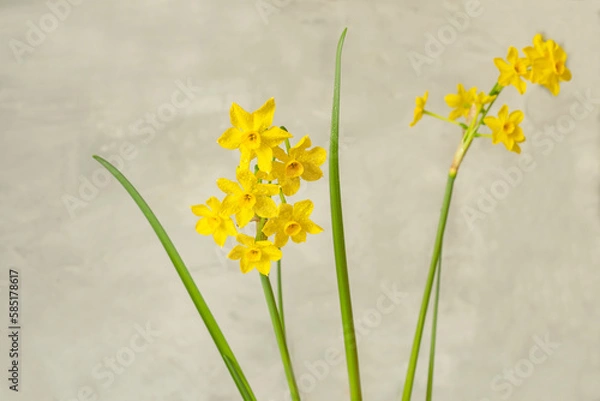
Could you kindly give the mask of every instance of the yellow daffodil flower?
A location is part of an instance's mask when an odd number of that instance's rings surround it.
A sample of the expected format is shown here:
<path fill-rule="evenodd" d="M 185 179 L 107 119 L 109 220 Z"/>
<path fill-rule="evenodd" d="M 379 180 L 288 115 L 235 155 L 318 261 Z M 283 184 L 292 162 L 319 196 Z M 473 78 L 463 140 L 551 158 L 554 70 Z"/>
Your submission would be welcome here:
<path fill-rule="evenodd" d="M 507 61 L 505 61 L 501 58 L 495 58 L 494 63 L 501 73 L 498 79 L 498 83 L 503 86 L 514 85 L 520 94 L 524 94 L 526 90 L 526 82 L 522 80 L 522 78 L 529 79 L 530 72 L 529 72 L 528 68 L 531 64 L 530 58 L 520 58 L 517 50 L 515 47 L 511 46 L 508 51 L 507 57 Z"/>
<path fill-rule="evenodd" d="M 245 169 L 249 169 L 251 160 L 256 156 L 258 159 L 258 166 L 260 170 L 269 173 L 272 167 L 272 159 L 273 157 L 272 148 L 277 146 L 287 138 L 291 138 L 292 135 L 278 127 L 271 127 L 275 110 L 275 102 L 273 97 L 264 103 L 260 108 L 250 114 L 237 104 L 233 103 L 230 110 L 230 119 L 233 127 L 226 130 L 217 141 L 222 147 L 232 150 L 239 149 L 241 153 L 240 166 Z"/>
<path fill-rule="evenodd" d="M 473 87 L 467 91 L 465 89 L 463 85 L 459 83 L 457 86 L 457 94 L 450 94 L 446 95 L 444 99 L 448 106 L 454 109 L 449 113 L 449 119 L 454 120 L 460 117 L 466 118 L 469 114 L 471 107 L 476 100 L 476 96 L 477 88 Z"/>
<path fill-rule="evenodd" d="M 224 178 L 217 179 L 217 184 L 220 189 L 227 194 L 223 201 L 222 210 L 229 215 L 234 214 L 239 227 L 243 227 L 248 224 L 255 214 L 261 217 L 270 218 L 277 215 L 277 207 L 274 201 L 270 197 L 279 194 L 279 186 L 272 184 L 265 184 L 259 183 L 257 177 L 251 172 L 242 168 L 238 168 L 236 176 L 239 184 Z"/>
<path fill-rule="evenodd" d="M 208 207 L 205 205 L 197 205 L 191 206 L 191 209 L 194 214 L 203 217 L 196 223 L 196 230 L 199 234 L 206 235 L 213 235 L 214 241 L 221 247 L 223 247 L 228 236 L 236 236 L 237 232 L 230 215 L 223 213 L 221 202 L 216 197 L 212 197 L 207 200 Z"/>
<path fill-rule="evenodd" d="M 286 196 L 290 196 L 294 194 L 298 191 L 300 184 L 300 177 L 306 181 L 316 181 L 322 177 L 323 173 L 320 167 L 325 161 L 327 155 L 325 149 L 318 147 L 307 150 L 311 145 L 311 141 L 308 136 L 304 136 L 296 145 L 290 148 L 288 153 L 278 147 L 273 149 L 273 154 L 279 161 L 274 161 L 272 175 L 277 179 L 282 191 Z"/>
<path fill-rule="evenodd" d="M 428 97 L 428 91 L 426 91 L 423 97 L 416 97 L 416 106 L 414 110 L 414 114 L 413 119 L 409 126 L 412 127 L 422 118 L 424 111 L 425 105 L 427 101 Z"/>
<path fill-rule="evenodd" d="M 263 228 L 262 232 L 268 236 L 275 234 L 275 238 L 274 245 L 280 248 L 284 246 L 291 237 L 294 242 L 299 243 L 306 241 L 307 233 L 312 234 L 316 234 L 324 231 L 321 227 L 311 221 L 309 217 L 313 210 L 314 205 L 309 199 L 295 203 L 293 206 L 285 203 L 280 205 L 278 216 L 272 219 L 269 219 Z"/>
<path fill-rule="evenodd" d="M 566 53 L 557 43 L 552 40 L 543 41 L 542 34 L 537 34 L 534 38 L 533 42 L 534 46 L 530 46 L 523 49 L 523 51 L 527 56 L 530 61 L 532 66 L 530 79 L 533 83 L 537 83 L 546 87 L 555 97 L 560 91 L 559 81 L 570 81 L 572 77 L 570 70 L 565 66 L 567 57 Z"/>
<path fill-rule="evenodd" d="M 270 241 L 255 241 L 255 239 L 245 234 L 239 234 L 237 237 L 238 242 L 243 245 L 236 245 L 228 255 L 228 258 L 235 260 L 240 260 L 240 267 L 243 274 L 247 273 L 255 268 L 263 275 L 268 276 L 270 271 L 271 262 L 280 260 L 282 256 L 282 252 Z"/>
<path fill-rule="evenodd" d="M 495 144 L 502 142 L 508 150 L 513 151 L 517 153 L 521 153 L 521 147 L 517 144 L 525 141 L 525 137 L 522 128 L 517 125 L 522 122 L 524 115 L 522 111 L 514 111 L 508 114 L 508 107 L 504 104 L 500 110 L 497 118 L 491 116 L 485 117 L 484 122 L 492 131 L 492 143 Z"/>

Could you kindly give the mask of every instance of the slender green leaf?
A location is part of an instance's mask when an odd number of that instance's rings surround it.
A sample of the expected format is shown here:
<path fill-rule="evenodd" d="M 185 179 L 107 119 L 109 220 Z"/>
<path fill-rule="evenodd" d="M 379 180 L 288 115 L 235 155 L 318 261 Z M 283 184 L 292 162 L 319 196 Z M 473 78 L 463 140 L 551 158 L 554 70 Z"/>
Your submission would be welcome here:
<path fill-rule="evenodd" d="M 222 355 L 225 363 L 244 401 L 256 401 L 253 394 L 252 394 L 250 389 L 246 387 L 244 378 L 240 376 L 239 370 L 235 362 L 230 359 L 227 355 Z"/>
<path fill-rule="evenodd" d="M 118 180 L 133 199 L 151 225 L 173 264 L 179 276 L 192 300 L 205 324 L 215 344 L 222 356 L 228 369 L 244 400 L 255 401 L 256 399 L 236 359 L 234 354 L 226 340 L 208 306 L 204 300 L 190 273 L 169 237 L 157 218 L 148 205 L 136 189 L 125 177 L 120 171 L 107 161 L 97 155 L 92 156 L 102 165 Z"/>
<path fill-rule="evenodd" d="M 344 340 L 349 382 L 351 401 L 362 401 L 358 354 L 352 308 L 345 244 L 341 198 L 341 190 L 339 170 L 339 127 L 340 105 L 341 71 L 341 57 L 343 45 L 347 30 L 346 28 L 339 39 L 336 57 L 334 91 L 329 156 L 329 178 L 332 230 L 337 280 L 343 328 Z"/>

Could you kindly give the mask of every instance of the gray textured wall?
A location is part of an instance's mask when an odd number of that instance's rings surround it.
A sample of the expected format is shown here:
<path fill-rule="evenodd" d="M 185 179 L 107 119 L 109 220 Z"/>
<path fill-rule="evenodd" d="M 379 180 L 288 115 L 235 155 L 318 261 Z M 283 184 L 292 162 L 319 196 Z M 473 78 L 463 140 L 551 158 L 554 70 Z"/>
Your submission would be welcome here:
<path fill-rule="evenodd" d="M 45 1 L 5 0 L 0 6 L 0 114 L 2 130 L 0 221 L 2 323 L 5 317 L 9 267 L 21 271 L 22 331 L 21 392 L 10 392 L 2 373 L 2 400 L 236 400 L 239 396 L 187 294 L 150 228 L 125 191 L 113 180 L 96 190 L 86 187 L 85 181 L 102 182 L 103 172 L 90 155 L 125 156 L 123 170 L 151 205 L 183 255 L 261 401 L 284 401 L 285 381 L 257 273 L 242 275 L 236 262 L 226 260 L 211 239 L 196 234 L 189 206 L 219 193 L 214 180 L 231 176 L 238 154 L 221 149 L 214 141 L 229 126 L 228 109 L 233 100 L 252 111 L 273 95 L 278 105 L 274 123 L 285 125 L 298 137 L 309 133 L 316 145 L 327 147 L 336 43 L 344 26 L 349 28 L 344 54 L 341 114 L 341 167 L 348 252 L 355 313 L 362 326 L 359 347 L 365 400 L 395 400 L 402 384 L 430 256 L 447 169 L 458 141 L 457 131 L 443 122 L 426 118 L 410 130 L 415 97 L 429 89 L 431 110 L 448 113 L 442 96 L 455 90 L 457 81 L 489 91 L 498 75 L 491 59 L 505 56 L 508 46 L 525 47 L 539 31 L 565 45 L 573 77 L 557 98 L 535 85 L 523 97 L 510 87 L 500 100 L 525 112 L 526 143 L 520 156 L 480 139 L 472 146 L 457 181 L 447 234 L 439 331 L 436 399 L 450 401 L 598 400 L 600 396 L 600 247 L 598 212 L 600 69 L 600 1 L 481 1 L 478 15 L 470 18 L 442 50 L 419 69 L 410 64 L 409 52 L 425 54 L 428 35 L 437 36 L 452 15 L 466 8 L 459 0 L 354 1 L 312 0 L 158 1 L 84 1 L 63 10 L 60 22 Z M 306 400 L 343 400 L 347 394 L 344 362 L 324 365 L 324 358 L 342 350 L 326 179 L 307 186 L 295 199 L 310 197 L 316 205 L 313 217 L 327 232 L 285 249 L 286 306 L 291 352 Z M 165 107 L 182 84 L 191 87 L 185 107 L 138 135 L 129 128 Z M 588 114 L 576 120 L 570 117 L 580 96 L 590 97 Z M 6 324 L 2 324 L 1 372 L 8 367 Z M 421 363 L 415 394 L 422 399 L 426 371 Z M 506 172 L 522 178 L 503 193 Z M 475 222 L 465 217 L 469 208 L 484 210 Z M 81 200 L 78 208 L 65 206 L 66 195 Z M 260 4 L 273 12 L 260 16 Z M 551 137 L 548 127 L 555 127 L 560 134 Z M 391 293 L 393 303 L 380 304 Z"/>

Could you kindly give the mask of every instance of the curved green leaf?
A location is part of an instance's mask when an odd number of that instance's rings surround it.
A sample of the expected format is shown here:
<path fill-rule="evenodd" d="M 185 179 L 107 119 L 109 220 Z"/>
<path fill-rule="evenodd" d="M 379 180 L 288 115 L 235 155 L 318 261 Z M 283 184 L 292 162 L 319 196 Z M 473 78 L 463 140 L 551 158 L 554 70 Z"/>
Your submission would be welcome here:
<path fill-rule="evenodd" d="M 118 180 L 133 199 L 151 225 L 172 262 L 179 276 L 192 300 L 205 324 L 231 375 L 242 396 L 245 401 L 257 401 L 234 355 L 209 308 L 194 281 L 190 273 L 172 242 L 166 232 L 149 206 L 135 188 L 118 169 L 101 157 L 94 155 L 93 157 L 104 167 Z"/>

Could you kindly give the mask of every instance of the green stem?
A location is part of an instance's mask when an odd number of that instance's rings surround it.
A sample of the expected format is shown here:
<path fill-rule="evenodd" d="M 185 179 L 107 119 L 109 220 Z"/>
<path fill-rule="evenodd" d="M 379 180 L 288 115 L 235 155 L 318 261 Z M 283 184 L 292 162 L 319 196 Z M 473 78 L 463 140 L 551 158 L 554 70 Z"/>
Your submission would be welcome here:
<path fill-rule="evenodd" d="M 450 205 L 454 182 L 456 178 L 456 174 L 451 172 L 448 176 L 437 232 L 427 280 L 423 297 L 416 330 L 412 348 L 403 392 L 402 401 L 410 401 L 413 387 L 419 353 L 427 310 L 437 266 L 441 251 L 442 243 Z"/>
<path fill-rule="evenodd" d="M 278 312 L 272 287 L 268 276 L 260 274 L 262 284 L 271 319 L 278 345 L 291 395 L 293 401 L 300 401 L 300 397 L 299 392 L 295 378 L 283 329 Z"/>
<path fill-rule="evenodd" d="M 278 300 L 278 308 L 282 329 L 285 336 L 285 322 L 283 304 L 283 297 L 282 280 L 281 259 L 277 263 L 277 278 Z"/>
<path fill-rule="evenodd" d="M 283 324 L 283 305 L 280 304 L 281 311 L 278 309 L 270 280 L 268 276 L 260 274 L 262 285 L 270 316 L 276 338 L 291 396 L 293 401 L 300 401 L 300 396 L 293 369 L 284 331 Z M 265 240 L 266 236 L 261 232 L 267 219 L 261 218 L 257 223 L 257 228 L 256 241 Z"/>
<path fill-rule="evenodd" d="M 280 189 L 279 194 L 281 202 L 285 204 L 286 203 L 287 203 L 286 199 L 281 188 Z"/>
<path fill-rule="evenodd" d="M 423 113 L 431 116 L 441 120 L 447 122 L 460 126 L 465 129 L 467 129 L 467 128 L 466 124 L 453 120 L 450 119 L 437 114 L 426 110 L 423 110 Z"/>
<path fill-rule="evenodd" d="M 349 387 L 351 401 L 362 401 L 358 355 L 355 332 L 345 246 L 339 170 L 339 131 L 341 64 L 341 56 L 343 45 L 347 30 L 346 28 L 339 39 L 336 56 L 334 91 L 329 157 L 329 181 L 333 242 L 336 267 L 336 272 L 341 313 L 345 350 L 349 381 Z"/>
<path fill-rule="evenodd" d="M 431 401 L 432 399 L 435 358 L 436 343 L 437 329 L 438 313 L 440 290 L 441 271 L 442 263 L 442 254 L 443 242 L 440 251 L 436 276 L 436 288 L 435 292 L 433 316 L 432 322 L 429 361 L 428 379 L 427 386 L 426 401 Z"/>

